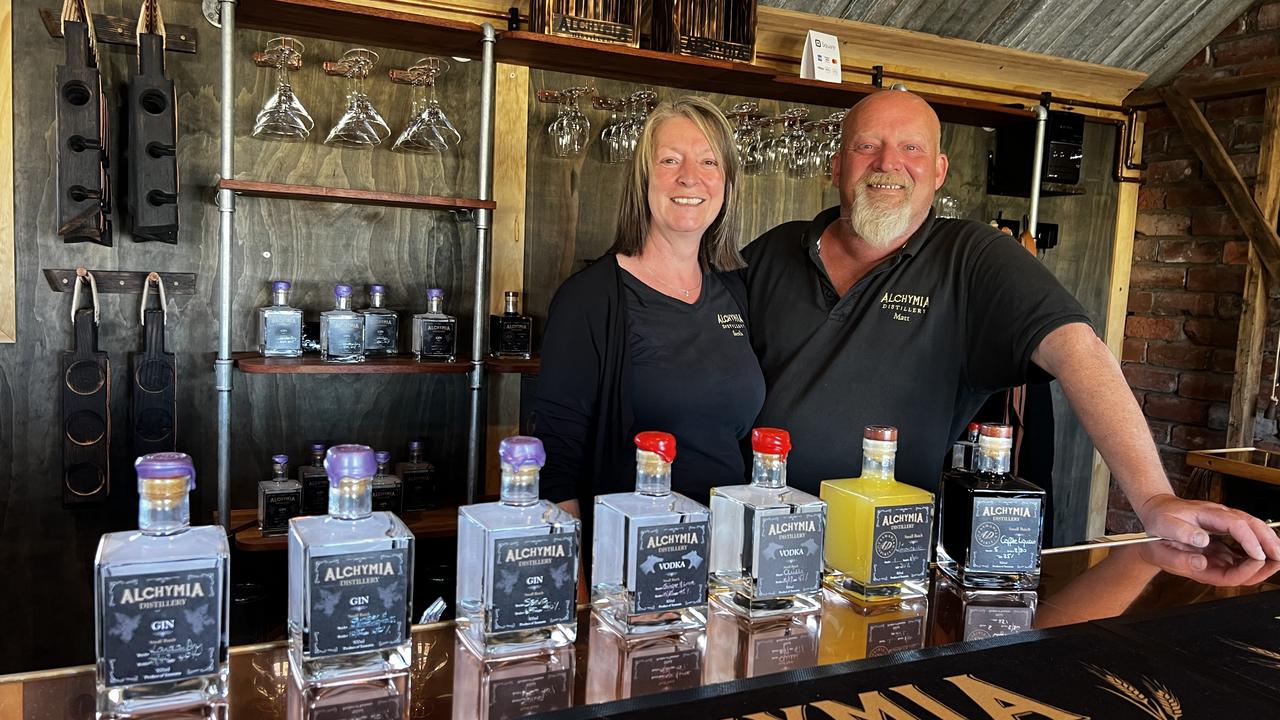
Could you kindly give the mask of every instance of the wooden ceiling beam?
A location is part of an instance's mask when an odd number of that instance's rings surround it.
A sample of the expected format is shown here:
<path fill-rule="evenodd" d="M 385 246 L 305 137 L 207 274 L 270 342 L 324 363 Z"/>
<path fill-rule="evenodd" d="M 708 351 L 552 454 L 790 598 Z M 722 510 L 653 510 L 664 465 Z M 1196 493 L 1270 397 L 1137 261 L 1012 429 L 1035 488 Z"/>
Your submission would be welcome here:
<path fill-rule="evenodd" d="M 1178 87 L 1180 92 L 1194 101 L 1236 97 L 1265 91 L 1269 88 L 1280 86 L 1280 69 L 1261 73 L 1252 73 L 1238 76 L 1179 82 Z M 1124 105 L 1136 109 L 1148 108 L 1164 104 L 1161 88 L 1136 90 L 1125 99 Z"/>

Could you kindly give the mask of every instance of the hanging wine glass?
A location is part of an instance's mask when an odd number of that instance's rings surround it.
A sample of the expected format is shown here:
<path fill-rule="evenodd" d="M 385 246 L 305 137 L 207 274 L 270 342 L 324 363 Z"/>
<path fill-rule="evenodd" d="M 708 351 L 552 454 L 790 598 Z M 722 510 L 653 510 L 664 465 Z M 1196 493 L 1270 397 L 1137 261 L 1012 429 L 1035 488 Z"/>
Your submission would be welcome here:
<path fill-rule="evenodd" d="M 762 117 L 759 111 L 758 103 L 752 102 L 735 104 L 729 114 L 734 120 L 734 140 L 743 172 L 748 175 L 754 175 L 758 170 L 758 158 L 752 158 L 750 150 L 754 144 L 758 142 L 760 134 L 760 127 L 756 122 Z"/>
<path fill-rule="evenodd" d="M 277 37 L 269 40 L 263 52 L 254 53 L 255 64 L 276 69 L 276 87 L 256 117 L 252 137 L 292 141 L 305 139 L 314 127 L 314 121 L 294 93 L 288 78 L 288 72 L 299 69 L 302 65 L 303 43 L 292 37 Z"/>
<path fill-rule="evenodd" d="M 391 71 L 391 78 L 397 82 L 406 82 L 413 87 L 413 97 L 410 117 L 404 129 L 393 145 L 392 151 L 426 153 L 444 153 L 457 146 L 461 140 L 461 136 L 443 110 L 436 94 L 436 79 L 448 71 L 449 64 L 439 57 L 424 57 L 405 71 Z"/>
<path fill-rule="evenodd" d="M 560 92 L 550 91 L 538 91 L 537 96 L 539 101 L 559 103 L 559 111 L 547 128 L 553 156 L 560 158 L 571 158 L 580 156 L 589 142 L 590 134 L 590 121 L 582 112 L 578 104 L 580 96 L 594 94 L 593 88 L 583 86 L 568 88 Z"/>
<path fill-rule="evenodd" d="M 379 59 L 376 52 L 363 48 L 356 48 L 346 52 L 340 61 L 325 64 L 325 71 L 330 74 L 347 77 L 349 81 L 346 110 L 338 122 L 329 133 L 324 142 L 328 144 L 357 148 L 365 148 L 377 145 L 389 137 L 391 133 L 390 127 L 374 107 L 364 89 L 364 82 Z"/>

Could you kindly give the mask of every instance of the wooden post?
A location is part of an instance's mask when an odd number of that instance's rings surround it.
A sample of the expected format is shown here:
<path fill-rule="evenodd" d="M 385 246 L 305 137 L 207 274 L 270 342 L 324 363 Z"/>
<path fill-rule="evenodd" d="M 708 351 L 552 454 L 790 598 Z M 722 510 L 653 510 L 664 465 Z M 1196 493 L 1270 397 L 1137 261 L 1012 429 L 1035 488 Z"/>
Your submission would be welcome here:
<path fill-rule="evenodd" d="M 12 3 L 8 0 L 0 4 L 0 343 L 16 343 L 16 281 L 14 221 L 13 114 L 12 31 Z"/>

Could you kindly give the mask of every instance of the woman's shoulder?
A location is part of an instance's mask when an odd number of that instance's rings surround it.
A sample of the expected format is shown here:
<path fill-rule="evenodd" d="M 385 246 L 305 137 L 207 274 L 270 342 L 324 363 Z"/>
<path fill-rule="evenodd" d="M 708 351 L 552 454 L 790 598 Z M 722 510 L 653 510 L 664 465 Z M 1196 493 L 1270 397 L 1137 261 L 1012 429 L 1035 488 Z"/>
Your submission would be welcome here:
<path fill-rule="evenodd" d="M 606 254 L 564 280 L 556 292 L 552 304 L 571 303 L 585 307 L 603 305 L 602 300 L 610 296 L 617 286 L 618 280 L 618 265 L 614 255 Z"/>

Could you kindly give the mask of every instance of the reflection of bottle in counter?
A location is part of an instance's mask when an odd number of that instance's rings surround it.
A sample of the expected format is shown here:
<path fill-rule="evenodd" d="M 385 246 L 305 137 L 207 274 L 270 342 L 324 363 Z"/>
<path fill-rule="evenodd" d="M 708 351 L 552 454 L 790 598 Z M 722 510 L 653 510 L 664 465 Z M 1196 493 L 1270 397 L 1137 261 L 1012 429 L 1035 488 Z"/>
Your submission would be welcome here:
<path fill-rule="evenodd" d="M 754 619 L 716 609 L 708 618 L 708 659 L 707 682 L 720 682 L 753 677 L 815 666 L 818 661 L 818 644 L 822 617 L 820 613 L 810 613 L 759 618 Z"/>
<path fill-rule="evenodd" d="M 931 603 L 933 610 L 930 631 L 930 645 L 935 646 L 954 642 L 976 640 L 1013 634 L 1031 630 L 1039 597 L 1033 590 L 984 590 L 965 588 L 941 573 L 936 577 Z"/>
<path fill-rule="evenodd" d="M 863 438 L 863 469 L 859 478 L 822 481 L 820 495 L 828 504 L 827 535 L 825 545 L 826 571 L 824 585 L 850 598 L 870 601 L 891 600 L 901 597 L 923 595 L 926 591 L 931 545 L 933 494 L 895 480 L 897 429 L 889 426 L 867 426 Z"/>
<path fill-rule="evenodd" d="M 703 682 L 704 652 L 707 634 L 697 629 L 677 634 L 624 637 L 606 627 L 599 617 L 592 614 L 587 673 L 586 703 L 599 703 L 699 687 Z"/>
<path fill-rule="evenodd" d="M 926 597 L 903 598 L 895 602 L 879 602 L 870 604 L 842 601 L 828 593 L 824 606 L 818 664 L 828 664 L 889 655 L 895 653 L 924 647 L 929 604 Z"/>
<path fill-rule="evenodd" d="M 572 645 L 504 659 L 483 660 L 471 651 L 460 635 L 454 649 L 452 715 L 453 720 L 512 720 L 534 714 L 569 708 L 573 703 L 575 657 Z"/>
<path fill-rule="evenodd" d="M 318 720 L 322 718 L 360 718 L 397 719 L 406 717 L 409 705 L 410 685 L 408 673 L 400 672 L 383 677 L 306 687 L 301 687 L 295 682 L 289 681 L 286 702 L 286 720 Z"/>

